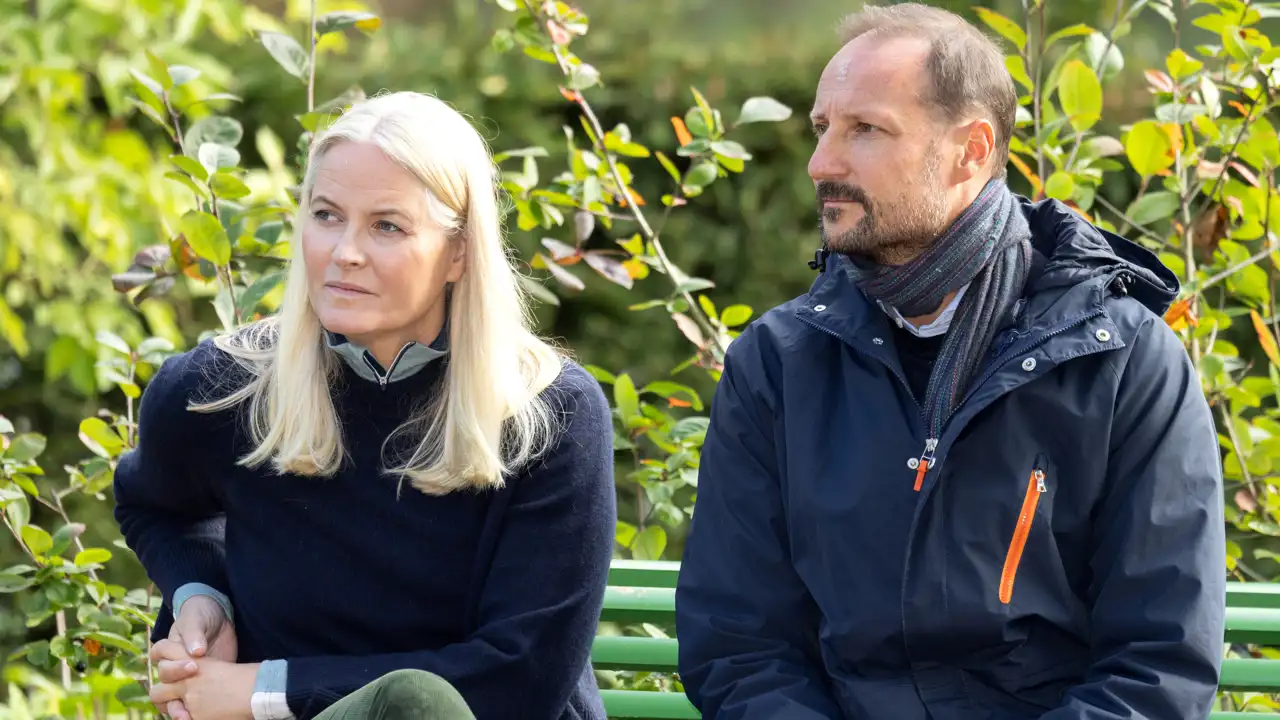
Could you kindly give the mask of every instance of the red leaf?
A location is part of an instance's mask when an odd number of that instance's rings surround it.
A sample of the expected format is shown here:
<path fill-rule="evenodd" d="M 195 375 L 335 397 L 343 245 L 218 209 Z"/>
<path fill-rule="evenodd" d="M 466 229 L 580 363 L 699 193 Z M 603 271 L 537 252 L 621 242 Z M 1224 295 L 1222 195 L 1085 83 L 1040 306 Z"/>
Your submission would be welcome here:
<path fill-rule="evenodd" d="M 1235 495 L 1234 499 L 1238 507 L 1245 512 L 1255 512 L 1257 509 L 1257 502 L 1248 489 L 1241 489 Z"/>
<path fill-rule="evenodd" d="M 1172 78 L 1162 71 L 1150 69 L 1144 73 L 1149 83 L 1156 89 L 1162 92 L 1167 92 L 1172 93 L 1175 88 Z"/>
<path fill-rule="evenodd" d="M 682 118 L 673 115 L 670 119 L 681 148 L 691 143 L 693 140 L 692 136 Z"/>
<path fill-rule="evenodd" d="M 1223 163 L 1206 160 L 1201 160 L 1196 167 L 1196 171 L 1198 179 L 1213 179 L 1219 176 L 1224 169 Z"/>
<path fill-rule="evenodd" d="M 677 326 L 687 339 L 700 349 L 705 348 L 705 342 L 701 330 L 693 320 L 683 313 L 672 313 L 672 317 Z"/>
<path fill-rule="evenodd" d="M 569 289 L 576 291 L 581 291 L 585 289 L 585 285 L 582 280 L 563 268 L 539 254 L 542 257 L 547 269 L 553 277 L 562 285 Z"/>
<path fill-rule="evenodd" d="M 161 244 L 156 244 L 145 247 L 137 252 L 132 263 L 149 268 L 158 268 L 163 266 L 167 262 L 170 257 L 170 250 L 168 246 Z"/>
<path fill-rule="evenodd" d="M 585 259 L 587 264 L 608 280 L 630 290 L 633 285 L 633 278 L 622 263 L 612 257 L 603 254 L 597 251 L 586 252 Z"/>
<path fill-rule="evenodd" d="M 1248 167 L 1239 162 L 1233 161 L 1229 166 L 1234 169 L 1250 184 L 1256 188 L 1260 188 L 1261 186 L 1257 177 Z"/>
<path fill-rule="evenodd" d="M 581 103 L 583 99 L 581 95 L 578 91 L 560 87 L 559 90 L 561 95 L 570 102 Z"/>
<path fill-rule="evenodd" d="M 574 258 L 575 263 L 580 252 L 578 248 L 567 244 L 552 238 L 543 238 L 540 243 L 551 253 L 552 257 L 557 263 L 566 264 L 573 264 L 571 263 L 562 263 L 562 261 L 568 258 Z"/>
<path fill-rule="evenodd" d="M 556 21 L 549 19 L 546 22 L 546 26 L 554 44 L 559 45 L 565 45 L 569 43 L 572 37 L 570 33 Z"/>
<path fill-rule="evenodd" d="M 667 399 L 669 407 L 673 407 L 688 408 L 692 407 L 692 403 L 684 400 L 673 397 Z"/>

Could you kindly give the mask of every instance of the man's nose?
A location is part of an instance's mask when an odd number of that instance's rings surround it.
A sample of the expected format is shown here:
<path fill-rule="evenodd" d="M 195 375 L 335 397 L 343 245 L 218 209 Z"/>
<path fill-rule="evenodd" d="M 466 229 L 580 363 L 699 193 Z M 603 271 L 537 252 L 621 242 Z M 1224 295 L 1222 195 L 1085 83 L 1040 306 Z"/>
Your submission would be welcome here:
<path fill-rule="evenodd" d="M 847 175 L 849 170 L 847 161 L 825 136 L 819 139 L 808 164 L 808 172 L 811 178 L 815 182 L 826 180 L 843 180 Z"/>

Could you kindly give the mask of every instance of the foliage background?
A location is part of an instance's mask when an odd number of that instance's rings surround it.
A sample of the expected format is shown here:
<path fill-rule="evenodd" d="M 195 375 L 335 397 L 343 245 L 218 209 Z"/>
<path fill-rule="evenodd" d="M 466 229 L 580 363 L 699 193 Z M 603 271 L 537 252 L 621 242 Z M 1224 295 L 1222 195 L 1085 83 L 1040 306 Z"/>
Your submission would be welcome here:
<path fill-rule="evenodd" d="M 304 38 L 311 5 L 303 0 L 0 0 L 0 417 L 7 447 L 0 494 L 13 535 L 0 541 L 0 568 L 31 561 L 24 525 L 47 528 L 52 550 L 114 549 L 114 557 L 67 559 L 70 570 L 20 589 L 26 572 L 1 575 L 0 617 L 0 653 L 30 653 L 31 642 L 54 640 L 53 656 L 86 660 L 85 635 L 62 647 L 56 641 L 67 621 L 106 642 L 113 625 L 83 610 L 86 604 L 117 616 L 147 615 L 146 578 L 120 540 L 109 510 L 110 461 L 129 444 L 134 395 L 168 347 L 183 350 L 227 320 L 214 283 L 193 270 L 164 296 L 132 304 L 112 284 L 130 285 L 139 250 L 169 243 L 192 204 L 192 190 L 170 177 L 175 144 L 131 99 L 140 96 L 132 70 L 157 76 L 150 56 L 200 73 L 174 92 L 175 102 L 234 94 L 180 111 L 184 128 L 208 112 L 234 118 L 241 129 L 230 171 L 258 204 L 288 204 L 308 109 L 350 92 L 407 89 L 436 93 L 478 121 L 496 152 L 541 146 L 536 187 L 582 188 L 566 148 L 565 126 L 573 129 L 579 150 L 589 144 L 560 70 L 523 54 L 512 18 L 534 7 L 512 2 L 320 1 L 319 12 L 373 12 L 381 26 L 326 34 L 319 45 L 313 91 L 287 74 L 256 37 L 263 30 Z M 672 295 L 672 276 L 646 243 L 626 249 L 651 271 L 619 285 L 594 272 L 580 251 L 572 208 L 559 223 L 523 230 L 511 216 L 512 243 L 541 281 L 549 258 L 582 281 L 548 285 L 560 300 L 537 308 L 543 331 L 561 340 L 609 386 L 618 410 L 619 556 L 678 559 L 696 480 L 699 423 L 717 379 L 714 335 L 727 341 L 742 321 L 807 289 L 817 237 L 812 187 L 804 169 L 813 145 L 806 117 L 817 76 L 837 46 L 832 27 L 854 4 L 752 0 L 726 6 L 714 0 L 583 1 L 591 31 L 573 40 L 571 51 L 595 67 L 603 82 L 581 90 L 604 130 L 625 122 L 631 141 L 688 166 L 678 130 L 693 129 L 701 114 L 692 87 L 731 125 L 748 97 L 770 96 L 794 111 L 787 119 L 729 129 L 748 158 L 745 169 L 701 186 L 683 177 L 688 203 L 668 213 L 659 199 L 677 187 L 655 158 L 620 157 L 634 172 L 633 186 L 670 262 L 692 278 L 693 306 Z M 1156 249 L 1197 295 L 1170 315 L 1189 343 L 1222 424 L 1231 551 L 1225 567 L 1238 579 L 1268 580 L 1279 574 L 1280 498 L 1271 488 L 1280 467 L 1274 245 L 1280 222 L 1274 106 L 1280 65 L 1267 37 L 1277 37 L 1278 3 L 1092 0 L 1068 3 L 939 3 L 991 28 L 1043 94 L 1039 122 L 1030 90 L 1010 180 L 1018 192 L 1066 198 L 1100 222 Z M 637 228 L 614 197 L 612 229 L 598 222 L 581 247 L 613 252 Z M 235 276 L 245 287 L 269 274 L 271 250 L 237 245 Z M 518 206 L 528 167 L 516 156 L 502 160 Z M 36 683 L 16 654 L 4 669 L 9 681 Z M 89 574 L 132 594 L 98 598 Z M 123 653 L 103 677 L 143 670 Z M 1205 64 L 1170 64 L 1176 47 Z M 241 229 L 261 239 L 265 214 Z M 39 476 L 25 465 L 24 453 L 38 449 Z M 693 365 L 691 337 L 707 340 Z M 121 686 L 90 673 L 104 693 Z M 39 485 L 28 501 L 20 475 Z M 279 298 L 274 290 L 261 299 L 264 312 Z M 1057 38 L 1039 63 L 1045 38 Z"/>

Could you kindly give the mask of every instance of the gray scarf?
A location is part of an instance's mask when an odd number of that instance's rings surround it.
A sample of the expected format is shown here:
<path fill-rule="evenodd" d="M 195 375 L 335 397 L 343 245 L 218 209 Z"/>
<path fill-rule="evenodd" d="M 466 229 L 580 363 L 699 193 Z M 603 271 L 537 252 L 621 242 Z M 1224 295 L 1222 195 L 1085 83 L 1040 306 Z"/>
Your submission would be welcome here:
<path fill-rule="evenodd" d="M 1030 229 L 1012 193 L 1002 180 L 992 179 L 974 201 L 926 251 L 907 264 L 896 266 L 876 265 L 864 257 L 851 257 L 856 285 L 871 299 L 891 305 L 908 318 L 938 311 L 947 295 L 970 283 L 945 338 L 930 377 L 921 410 L 929 439 L 917 479 L 917 490 L 945 423 L 965 396 L 1002 320 L 1022 294 L 1031 264 Z"/>

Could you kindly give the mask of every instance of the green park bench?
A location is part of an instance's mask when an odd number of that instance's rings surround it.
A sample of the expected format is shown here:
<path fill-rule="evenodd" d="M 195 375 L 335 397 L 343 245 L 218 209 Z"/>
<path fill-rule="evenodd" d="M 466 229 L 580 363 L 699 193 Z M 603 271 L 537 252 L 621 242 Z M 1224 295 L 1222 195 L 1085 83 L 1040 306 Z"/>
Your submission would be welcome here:
<path fill-rule="evenodd" d="M 601 622 L 628 625 L 647 623 L 662 629 L 672 638 L 598 635 L 593 645 L 592 660 L 596 670 L 676 673 L 678 640 L 674 639 L 675 589 L 680 563 L 615 560 L 611 566 Z M 1280 648 L 1280 583 L 1228 583 L 1225 642 L 1235 644 Z M 623 719 L 672 720 L 699 720 L 700 714 L 682 693 L 607 689 L 602 691 L 609 718 Z M 1280 659 L 1240 658 L 1225 658 L 1219 687 L 1224 691 L 1280 694 Z M 1214 712 L 1209 720 L 1280 720 L 1280 712 Z"/>

